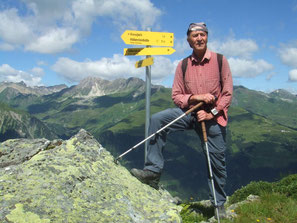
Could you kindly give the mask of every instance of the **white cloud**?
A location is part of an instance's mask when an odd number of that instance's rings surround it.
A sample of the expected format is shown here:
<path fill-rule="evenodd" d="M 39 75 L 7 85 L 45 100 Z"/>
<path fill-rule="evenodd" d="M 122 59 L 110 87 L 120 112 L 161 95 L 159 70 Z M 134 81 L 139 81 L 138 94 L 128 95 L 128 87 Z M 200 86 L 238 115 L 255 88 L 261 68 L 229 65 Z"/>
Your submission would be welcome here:
<path fill-rule="evenodd" d="M 290 71 L 289 74 L 289 81 L 296 82 L 297 82 L 297 69 L 294 69 Z"/>
<path fill-rule="evenodd" d="M 70 50 L 73 44 L 78 41 L 79 37 L 79 34 L 78 34 L 74 31 L 70 29 L 53 29 L 43 35 L 38 37 L 35 41 L 30 43 L 26 46 L 25 47 L 26 50 L 42 53 L 48 54 L 55 53 L 63 51 Z"/>
<path fill-rule="evenodd" d="M 209 42 L 209 48 L 217 52 L 223 53 L 225 56 L 230 57 L 235 57 L 250 58 L 254 52 L 258 51 L 258 46 L 255 41 L 254 41 L 250 39 L 238 39 L 240 40 L 233 39 L 229 39 L 226 41 L 215 41 Z"/>
<path fill-rule="evenodd" d="M 120 77 L 127 77 L 130 75 L 135 76 L 138 72 L 140 76 L 140 72 L 134 68 L 134 62 L 129 60 L 128 58 L 121 55 L 116 54 L 111 58 L 102 58 L 97 61 L 86 60 L 82 62 L 80 62 L 63 57 L 58 59 L 58 60 L 52 67 L 53 70 L 66 79 L 71 82 L 77 82 L 88 76 L 95 76 L 100 77 L 106 79 L 112 79 Z"/>
<path fill-rule="evenodd" d="M 282 62 L 286 65 L 297 68 L 297 47 L 293 46 L 287 46 L 283 45 L 279 51 L 279 54 Z"/>
<path fill-rule="evenodd" d="M 26 5 L 29 11 L 31 11 L 31 15 L 39 20 L 38 23 L 46 25 L 55 24 L 57 20 L 61 20 L 61 17 L 64 21 L 63 17 L 65 16 L 65 11 L 69 10 L 70 9 L 72 4 L 75 0 L 49 0 L 51 1 L 45 0 L 41 1 L 39 0 L 22 0 Z"/>
<path fill-rule="evenodd" d="M 262 74 L 265 72 L 270 71 L 273 69 L 273 65 L 272 65 L 261 59 L 259 60 L 243 59 L 235 58 L 231 57 L 233 58 L 228 59 L 228 61 L 230 65 L 233 77 L 248 77 L 248 78 L 257 76 Z"/>
<path fill-rule="evenodd" d="M 32 39 L 33 35 L 29 22 L 22 18 L 18 16 L 18 11 L 15 9 L 8 9 L 10 10 L 0 11 L 0 37 L 6 44 L 15 45 L 25 44 Z"/>
<path fill-rule="evenodd" d="M 47 66 L 47 62 L 43 61 L 38 61 L 37 64 L 39 66 Z"/>
<path fill-rule="evenodd" d="M 154 59 L 154 64 L 152 67 L 151 76 L 152 74 L 152 79 L 153 83 L 157 84 L 161 84 L 163 80 L 164 80 L 169 76 L 173 76 L 175 73 L 175 71 L 178 61 L 172 63 L 171 60 L 166 57 L 162 56 L 155 56 Z"/>
<path fill-rule="evenodd" d="M 281 46 L 278 52 L 279 52 L 280 60 L 281 58 L 282 63 L 292 68 L 297 68 L 297 41 L 286 44 L 281 44 Z M 289 75 L 288 80 L 291 82 L 296 82 L 297 80 L 297 69 L 293 69 L 289 71 Z"/>
<path fill-rule="evenodd" d="M 59 58 L 57 62 L 52 66 L 52 69 L 61 76 L 66 79 L 70 82 L 78 82 L 84 78 L 90 76 L 100 77 L 104 79 L 111 80 L 118 78 L 127 78 L 132 76 L 144 79 L 145 77 L 145 68 L 135 68 L 136 60 L 131 60 L 127 57 L 119 54 L 115 54 L 112 58 L 103 58 L 96 61 L 86 60 L 82 62 L 75 61 L 65 57 Z M 158 84 L 169 75 L 173 74 L 175 69 L 175 65 L 171 63 L 169 59 L 165 57 L 160 56 L 158 57 L 154 57 L 154 64 L 151 69 L 152 79 L 152 83 Z"/>
<path fill-rule="evenodd" d="M 31 72 L 36 76 L 42 77 L 44 74 L 44 70 L 42 68 L 38 67 L 33 67 L 35 68 L 32 68 L 30 72 Z"/>
<path fill-rule="evenodd" d="M 95 21 L 100 21 L 101 18 L 108 18 L 117 31 L 122 31 L 128 28 L 143 28 L 155 26 L 158 18 L 162 12 L 154 6 L 149 0 L 56 0 L 47 1 L 33 0 L 23 0 L 26 7 L 23 8 L 25 12 L 20 12 L 14 8 L 7 9 L 0 11 L 0 38 L 3 42 L 1 48 L 3 49 L 8 46 L 21 46 L 28 50 L 41 53 L 58 53 L 69 49 L 82 38 L 89 34 L 92 26 Z"/>
<path fill-rule="evenodd" d="M 17 70 L 11 67 L 10 65 L 6 64 L 2 64 L 0 67 L 0 81 L 17 82 L 23 81 L 29 86 L 34 86 L 41 85 L 41 81 L 43 73 L 43 70 L 40 68 L 36 67 L 31 70 L 30 72 L 31 73 L 20 70 Z"/>
<path fill-rule="evenodd" d="M 261 75 L 266 72 L 271 71 L 275 68 L 270 64 L 266 61 L 262 59 L 256 60 L 252 59 L 254 53 L 260 49 L 257 44 L 254 40 L 248 39 L 235 39 L 233 37 L 225 41 L 220 41 L 216 40 L 208 43 L 210 49 L 217 52 L 224 54 L 228 59 L 229 65 L 230 65 L 233 77 L 239 77 L 252 78 Z M 271 72 L 265 76 L 268 81 L 275 73 Z"/>
<path fill-rule="evenodd" d="M 271 72 L 266 75 L 266 80 L 269 81 L 277 74 L 275 72 Z"/>
<path fill-rule="evenodd" d="M 82 1 L 77 0 L 73 3 L 72 7 L 74 14 L 73 20 L 82 27 L 88 27 L 91 23 L 94 17 L 101 16 L 110 17 L 113 24 L 121 31 L 127 28 L 136 28 L 140 26 L 143 29 L 155 25 L 157 18 L 161 15 L 161 11 L 155 7 L 149 0 L 141 0 L 143 1 L 135 0 L 104 0 Z"/>
<path fill-rule="evenodd" d="M 186 37 L 182 39 L 176 39 L 175 37 L 174 42 L 174 49 L 176 50 L 176 54 L 183 55 L 184 55 L 186 51 L 190 51 L 189 52 L 190 55 L 192 51 L 187 41 L 187 38 Z"/>
<path fill-rule="evenodd" d="M 11 44 L 5 43 L 0 43 L 0 50 L 7 51 L 11 51 L 15 49 L 15 46 Z"/>

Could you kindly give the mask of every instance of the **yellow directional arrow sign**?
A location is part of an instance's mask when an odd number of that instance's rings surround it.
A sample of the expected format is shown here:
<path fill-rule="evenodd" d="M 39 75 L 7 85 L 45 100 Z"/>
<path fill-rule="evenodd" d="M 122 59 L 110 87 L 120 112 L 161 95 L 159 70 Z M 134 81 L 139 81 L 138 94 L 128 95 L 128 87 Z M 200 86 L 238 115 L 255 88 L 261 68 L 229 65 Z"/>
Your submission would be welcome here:
<path fill-rule="evenodd" d="M 147 58 L 143 60 L 137 61 L 135 65 L 136 68 L 138 68 L 152 65 L 154 62 L 154 61 L 153 57 L 148 57 L 150 58 Z"/>
<path fill-rule="evenodd" d="M 154 55 L 169 55 L 175 52 L 175 49 L 168 47 L 162 47 L 160 48 L 156 47 L 152 48 L 146 47 L 148 48 L 124 48 L 124 55 L 127 56 L 135 56 Z"/>
<path fill-rule="evenodd" d="M 173 46 L 174 44 L 174 33 L 158 32 L 142 31 L 126 30 L 121 36 L 121 37 L 126 44 L 139 45 L 147 45 L 166 46 Z"/>

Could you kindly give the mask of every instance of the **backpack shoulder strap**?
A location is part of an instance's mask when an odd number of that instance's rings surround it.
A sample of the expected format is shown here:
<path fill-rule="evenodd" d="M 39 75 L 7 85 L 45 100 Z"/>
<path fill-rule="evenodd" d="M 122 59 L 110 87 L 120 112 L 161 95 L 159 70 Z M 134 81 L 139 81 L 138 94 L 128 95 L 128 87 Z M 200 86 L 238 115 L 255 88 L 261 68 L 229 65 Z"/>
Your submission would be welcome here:
<path fill-rule="evenodd" d="M 222 61 L 223 55 L 218 53 L 217 54 L 217 58 L 219 69 L 220 76 L 221 78 L 222 65 Z"/>
<path fill-rule="evenodd" d="M 183 80 L 185 80 L 185 75 L 187 68 L 188 62 L 188 58 L 191 56 L 187 56 L 189 57 L 184 58 L 182 62 L 182 66 Z"/>

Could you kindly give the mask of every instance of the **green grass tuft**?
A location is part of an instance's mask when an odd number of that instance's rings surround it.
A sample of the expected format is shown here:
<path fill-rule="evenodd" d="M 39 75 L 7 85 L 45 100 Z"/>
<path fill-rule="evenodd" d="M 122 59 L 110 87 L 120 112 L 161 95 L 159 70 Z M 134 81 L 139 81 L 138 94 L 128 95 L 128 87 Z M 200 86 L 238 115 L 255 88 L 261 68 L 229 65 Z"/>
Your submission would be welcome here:
<path fill-rule="evenodd" d="M 237 203 L 246 199 L 251 194 L 260 196 L 259 200 L 240 205 L 235 211 L 237 218 L 231 220 L 225 219 L 220 221 L 223 223 L 249 223 L 253 222 L 266 223 L 297 223 L 297 174 L 293 174 L 288 176 L 277 182 L 270 183 L 262 181 L 256 182 L 252 182 L 246 186 L 236 191 L 229 199 L 229 204 Z M 186 203 L 182 205 L 183 207 L 181 214 L 184 222 L 191 223 L 204 221 L 211 217 L 213 212 L 213 208 L 202 208 L 194 202 L 192 203 Z"/>
<path fill-rule="evenodd" d="M 250 203 L 245 204 L 239 207 L 235 212 L 240 216 L 231 222 L 239 223 L 261 222 L 264 223 L 297 223 L 297 200 L 286 196 L 285 194 L 273 193 L 262 193 L 260 197 L 262 198 L 258 201 Z M 232 221 L 225 221 L 230 222 Z"/>
<path fill-rule="evenodd" d="M 297 200 L 297 174 L 293 174 L 288 176 L 277 182 L 270 183 L 263 181 L 256 182 L 252 182 L 246 186 L 234 192 L 234 193 L 230 198 L 230 202 L 231 204 L 239 202 L 244 200 L 247 196 L 251 194 L 261 196 L 261 194 L 266 193 L 278 193 L 283 194 L 296 200 Z"/>
<path fill-rule="evenodd" d="M 198 202 L 187 202 L 189 203 L 182 204 L 183 209 L 182 209 L 181 213 L 180 213 L 182 217 L 183 223 L 188 223 L 205 221 L 209 218 L 213 216 L 214 211 L 213 207 L 206 207 L 202 205 Z"/>

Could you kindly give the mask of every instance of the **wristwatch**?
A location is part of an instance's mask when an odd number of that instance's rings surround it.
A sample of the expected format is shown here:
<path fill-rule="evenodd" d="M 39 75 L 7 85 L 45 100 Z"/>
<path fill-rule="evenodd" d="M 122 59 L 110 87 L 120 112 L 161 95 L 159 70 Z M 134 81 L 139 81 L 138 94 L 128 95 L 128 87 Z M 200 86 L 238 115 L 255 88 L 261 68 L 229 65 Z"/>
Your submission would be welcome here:
<path fill-rule="evenodd" d="M 216 108 L 212 108 L 214 109 L 211 109 L 211 113 L 215 116 L 218 114 L 218 110 L 217 112 Z"/>

